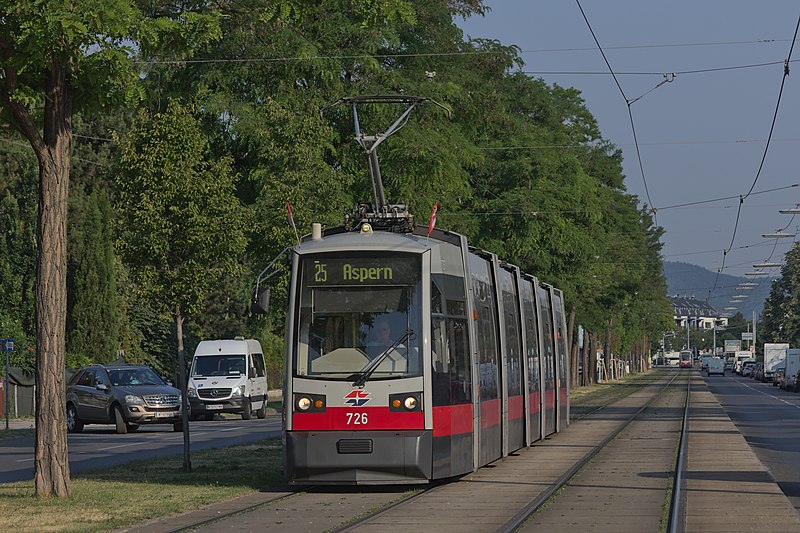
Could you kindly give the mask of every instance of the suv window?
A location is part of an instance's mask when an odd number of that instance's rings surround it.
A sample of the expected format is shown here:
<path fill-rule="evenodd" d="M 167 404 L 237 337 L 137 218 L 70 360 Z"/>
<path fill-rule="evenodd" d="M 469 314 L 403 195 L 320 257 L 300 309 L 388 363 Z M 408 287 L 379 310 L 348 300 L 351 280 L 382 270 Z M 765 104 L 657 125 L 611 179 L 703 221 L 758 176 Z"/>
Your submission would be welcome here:
<path fill-rule="evenodd" d="M 101 369 L 96 369 L 95 372 L 95 378 L 96 384 L 100 384 L 109 385 L 109 381 L 106 374 L 105 370 Z"/>
<path fill-rule="evenodd" d="M 95 375 L 93 370 L 85 370 L 79 380 L 78 385 L 90 387 L 95 387 Z"/>

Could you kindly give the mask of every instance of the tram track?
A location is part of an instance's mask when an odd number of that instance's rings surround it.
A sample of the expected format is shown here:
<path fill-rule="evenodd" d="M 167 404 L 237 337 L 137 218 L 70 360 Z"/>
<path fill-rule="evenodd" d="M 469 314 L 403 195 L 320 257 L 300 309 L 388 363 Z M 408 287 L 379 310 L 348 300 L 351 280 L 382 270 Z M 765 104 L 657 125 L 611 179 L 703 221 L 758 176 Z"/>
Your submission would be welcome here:
<path fill-rule="evenodd" d="M 648 419 L 647 412 L 653 412 L 655 405 L 664 399 L 665 394 L 675 390 L 672 386 L 679 377 L 686 377 L 685 401 L 683 405 L 679 435 L 677 446 L 672 447 L 675 471 L 670 473 L 673 481 L 663 488 L 664 496 L 661 501 L 668 508 L 667 529 L 670 533 L 681 531 L 684 498 L 681 489 L 682 478 L 681 474 L 685 464 L 689 399 L 690 376 L 683 373 L 675 375 L 660 392 L 643 405 L 622 424 L 569 469 L 557 480 L 501 527 L 498 531 L 508 532 L 537 529 L 529 521 L 545 507 L 562 497 L 579 474 L 591 468 L 590 464 L 601 453 L 608 450 L 611 444 L 619 438 L 622 433 L 630 429 L 636 422 Z M 664 522 L 662 518 L 659 530 L 664 530 Z M 635 507 L 635 502 L 628 502 L 629 507 Z M 651 488 L 641 487 L 642 491 L 652 490 Z M 612 480 L 608 482 L 613 485 L 619 480 Z M 590 527 L 586 524 L 581 524 L 578 529 L 582 526 Z M 660 514 L 656 510 L 653 514 Z"/>
<path fill-rule="evenodd" d="M 295 491 L 226 512 L 170 531 L 195 531 L 260 530 L 278 527 L 288 530 L 315 531 L 384 531 L 391 528 L 421 531 L 448 531 L 458 524 L 458 531 L 510 531 L 531 528 L 526 522 L 547 502 L 547 507 L 562 497 L 578 474 L 582 475 L 593 460 L 606 449 L 650 409 L 663 413 L 665 408 L 658 403 L 668 389 L 678 393 L 676 382 L 682 376 L 689 377 L 687 372 L 681 372 L 653 385 L 649 392 L 643 390 L 639 399 L 624 399 L 571 426 L 565 432 L 518 451 L 507 458 L 460 479 L 419 488 L 400 486 L 362 486 L 354 487 L 304 486 Z M 668 460 L 651 476 L 670 476 L 675 465 L 675 432 Z M 581 426 L 592 427 L 592 446 L 581 436 L 576 440 L 574 432 Z M 562 454 L 569 450 L 575 457 L 560 465 L 552 465 L 551 454 Z M 660 521 L 670 491 L 665 487 L 661 492 Z M 537 474 L 546 466 L 554 466 L 552 477 Z M 669 407 L 668 418 L 677 418 L 677 408 Z M 522 489 L 531 495 L 527 498 L 513 493 Z M 679 496 L 681 491 L 672 488 L 673 495 Z M 492 512 L 497 514 L 493 517 L 484 517 Z"/>
<path fill-rule="evenodd" d="M 236 508 L 230 511 L 218 513 L 211 518 L 201 520 L 173 529 L 166 530 L 162 533 L 181 533 L 197 530 L 213 524 L 223 522 L 232 518 L 259 510 L 270 505 L 277 504 L 281 502 L 298 496 L 317 487 L 304 487 L 294 491 L 289 490 L 288 494 L 281 495 L 254 504 Z"/>

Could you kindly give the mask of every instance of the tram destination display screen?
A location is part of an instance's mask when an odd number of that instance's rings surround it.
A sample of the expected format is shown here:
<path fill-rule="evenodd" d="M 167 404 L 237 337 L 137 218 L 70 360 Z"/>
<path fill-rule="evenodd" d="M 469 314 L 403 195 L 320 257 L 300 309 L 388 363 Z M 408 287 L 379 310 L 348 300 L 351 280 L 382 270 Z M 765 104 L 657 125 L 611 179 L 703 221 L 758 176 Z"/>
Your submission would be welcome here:
<path fill-rule="evenodd" d="M 419 280 L 419 258 L 398 256 L 390 257 L 365 257 L 320 257 L 305 262 L 305 279 L 308 286 L 316 287 L 335 286 L 366 286 L 413 285 Z"/>

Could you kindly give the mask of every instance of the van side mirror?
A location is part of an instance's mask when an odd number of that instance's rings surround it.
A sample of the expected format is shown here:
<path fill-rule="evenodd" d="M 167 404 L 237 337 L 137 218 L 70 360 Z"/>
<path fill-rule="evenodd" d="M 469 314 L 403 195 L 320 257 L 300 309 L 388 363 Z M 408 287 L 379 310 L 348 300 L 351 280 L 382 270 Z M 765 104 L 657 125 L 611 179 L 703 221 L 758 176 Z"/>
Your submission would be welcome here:
<path fill-rule="evenodd" d="M 267 287 L 256 287 L 251 304 L 251 312 L 258 314 L 264 314 L 268 312 L 269 307 L 270 289 Z"/>
<path fill-rule="evenodd" d="M 257 375 L 256 370 L 254 366 L 251 366 L 249 369 L 249 378 L 252 378 L 250 379 L 257 377 Z"/>

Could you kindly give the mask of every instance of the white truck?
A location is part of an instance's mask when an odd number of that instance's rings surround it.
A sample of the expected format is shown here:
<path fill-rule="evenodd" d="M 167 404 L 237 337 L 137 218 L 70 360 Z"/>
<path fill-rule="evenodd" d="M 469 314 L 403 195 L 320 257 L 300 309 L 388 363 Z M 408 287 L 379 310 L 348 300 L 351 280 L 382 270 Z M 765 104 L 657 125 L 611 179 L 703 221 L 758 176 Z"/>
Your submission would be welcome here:
<path fill-rule="evenodd" d="M 762 381 L 771 383 L 774 379 L 775 371 L 779 368 L 784 366 L 784 362 L 786 358 L 786 353 L 789 348 L 789 343 L 764 343 L 764 359 L 763 376 Z"/>
<path fill-rule="evenodd" d="M 796 390 L 798 385 L 797 384 L 796 375 L 800 367 L 800 349 L 790 349 L 787 350 L 786 355 L 785 378 L 782 387 L 786 390 Z"/>
<path fill-rule="evenodd" d="M 742 366 L 745 361 L 753 358 L 753 353 L 749 351 L 738 351 L 735 353 L 734 364 L 735 364 L 734 369 L 735 373 L 740 374 L 742 373 Z"/>

